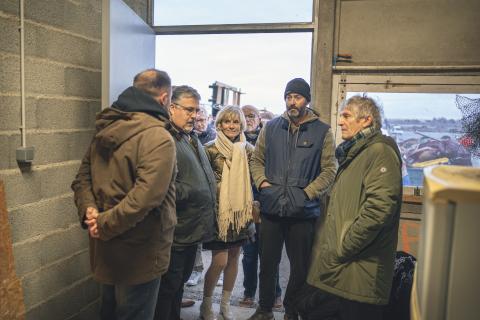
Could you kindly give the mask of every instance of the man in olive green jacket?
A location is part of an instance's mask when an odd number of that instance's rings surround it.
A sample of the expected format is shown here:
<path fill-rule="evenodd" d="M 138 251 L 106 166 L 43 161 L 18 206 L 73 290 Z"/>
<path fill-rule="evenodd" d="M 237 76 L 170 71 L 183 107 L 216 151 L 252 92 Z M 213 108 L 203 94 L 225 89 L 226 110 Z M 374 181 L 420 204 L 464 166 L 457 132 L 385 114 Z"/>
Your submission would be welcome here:
<path fill-rule="evenodd" d="M 174 138 L 176 147 L 178 173 L 175 181 L 176 193 L 176 211 L 178 223 L 175 228 L 173 244 L 171 250 L 171 256 L 168 271 L 162 276 L 158 296 L 154 320 L 175 320 L 180 319 L 180 314 L 184 285 L 191 275 L 194 265 L 197 248 L 200 243 L 211 241 L 214 235 L 216 212 L 216 181 L 206 153 L 197 136 L 193 131 L 196 115 L 199 110 L 199 104 L 201 97 L 195 89 L 185 85 L 173 88 L 171 103 L 169 107 L 171 126 L 170 132 Z"/>
<path fill-rule="evenodd" d="M 136 75 L 133 86 L 124 90 L 115 103 L 97 116 L 96 125 L 97 131 L 88 149 L 72 186 L 80 220 L 83 227 L 89 229 L 91 266 L 95 280 L 102 284 L 101 319 L 153 319 L 161 275 L 167 271 L 176 220 L 175 209 L 175 184 L 176 167 L 175 143 L 166 128 L 169 124 L 166 106 L 170 103 L 171 91 L 171 80 L 166 72 L 150 69 Z"/>
<path fill-rule="evenodd" d="M 393 274 L 394 255 L 397 243 L 400 209 L 402 195 L 401 158 L 395 141 L 381 134 L 381 116 L 376 104 L 371 98 L 356 96 L 349 99 L 340 114 L 339 124 L 344 141 L 336 150 L 339 167 L 334 185 L 332 189 L 327 215 L 315 241 L 307 283 L 335 297 L 339 303 L 339 315 L 341 319 L 382 319 L 382 306 L 388 303 Z"/>

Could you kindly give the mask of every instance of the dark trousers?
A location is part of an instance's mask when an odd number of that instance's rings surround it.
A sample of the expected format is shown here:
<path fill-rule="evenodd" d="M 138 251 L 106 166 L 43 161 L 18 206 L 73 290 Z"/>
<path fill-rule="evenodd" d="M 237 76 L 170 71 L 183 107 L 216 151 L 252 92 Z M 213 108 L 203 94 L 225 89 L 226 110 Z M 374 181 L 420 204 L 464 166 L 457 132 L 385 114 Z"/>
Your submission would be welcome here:
<path fill-rule="evenodd" d="M 315 219 L 310 219 L 306 220 L 283 218 L 272 220 L 263 216 L 260 231 L 260 246 L 261 250 L 260 259 L 260 296 L 259 303 L 261 308 L 267 311 L 271 310 L 273 306 L 275 297 L 275 279 L 276 269 L 280 261 L 284 242 L 290 265 L 290 275 L 284 299 L 285 313 L 291 315 L 297 314 L 294 301 L 294 297 L 304 284 L 306 280 L 314 236 Z"/>
<path fill-rule="evenodd" d="M 256 293 L 258 281 L 258 264 L 260 251 L 259 244 L 259 234 L 261 225 L 256 223 L 255 228 L 256 226 L 255 242 L 249 242 L 243 246 L 243 256 L 242 263 L 244 275 L 244 279 L 243 283 L 244 289 L 244 296 L 247 297 L 254 298 Z M 278 264 L 277 266 L 276 277 L 276 282 L 275 297 L 281 297 L 282 291 L 279 282 Z"/>
<path fill-rule="evenodd" d="M 154 319 L 157 320 L 179 320 L 180 318 L 181 302 L 184 289 L 184 284 L 189 278 L 192 272 L 195 260 L 197 245 L 190 245 L 192 246 L 180 247 L 172 246 L 171 253 L 170 262 L 168 270 L 162 277 L 161 279 Z"/>
<path fill-rule="evenodd" d="M 158 278 L 146 283 L 135 285 L 102 285 L 102 298 L 100 310 L 100 318 L 103 320 L 149 320 L 153 319 L 157 297 L 158 290 L 160 283 L 160 279 Z"/>
<path fill-rule="evenodd" d="M 365 319 L 374 320 L 382 320 L 384 306 L 365 303 L 339 298 L 339 314 L 341 320 L 361 320 Z"/>

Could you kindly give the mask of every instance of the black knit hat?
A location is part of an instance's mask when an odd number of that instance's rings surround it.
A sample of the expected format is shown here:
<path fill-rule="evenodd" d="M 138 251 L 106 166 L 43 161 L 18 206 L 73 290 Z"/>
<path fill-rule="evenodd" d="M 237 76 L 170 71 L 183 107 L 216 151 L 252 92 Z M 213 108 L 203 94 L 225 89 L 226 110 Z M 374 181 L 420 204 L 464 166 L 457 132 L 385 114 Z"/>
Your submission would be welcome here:
<path fill-rule="evenodd" d="M 309 85 L 304 79 L 300 78 L 295 78 L 288 82 L 286 86 L 284 94 L 284 99 L 290 93 L 296 93 L 302 95 L 309 103 L 311 100 L 310 87 Z"/>

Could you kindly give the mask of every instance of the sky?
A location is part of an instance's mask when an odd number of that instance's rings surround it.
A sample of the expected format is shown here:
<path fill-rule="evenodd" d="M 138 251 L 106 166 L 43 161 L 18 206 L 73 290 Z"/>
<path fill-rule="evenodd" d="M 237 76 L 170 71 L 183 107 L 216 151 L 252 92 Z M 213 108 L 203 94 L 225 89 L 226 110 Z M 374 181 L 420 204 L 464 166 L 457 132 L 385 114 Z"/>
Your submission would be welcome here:
<path fill-rule="evenodd" d="M 213 24 L 258 23 L 287 22 L 302 22 L 311 21 L 312 15 L 312 0 L 240 0 L 154 0 L 154 25 L 180 25 Z"/>
<path fill-rule="evenodd" d="M 202 103 L 208 104 L 212 93 L 208 86 L 218 81 L 235 87 L 246 93 L 241 95 L 241 105 L 248 104 L 254 105 L 261 109 L 266 108 L 276 114 L 282 113 L 285 108 L 283 95 L 286 83 L 293 78 L 300 77 L 310 83 L 311 48 L 312 33 L 287 33 L 284 34 L 189 35 L 156 36 L 156 68 L 167 71 L 171 77 L 174 85 L 188 84 L 198 90 L 202 98 Z"/>
<path fill-rule="evenodd" d="M 388 119 L 430 119 L 443 117 L 447 119 L 453 119 L 457 120 L 461 119 L 462 115 L 461 111 L 456 107 L 456 94 L 420 93 L 391 93 L 367 92 L 367 95 L 373 98 L 383 106 L 385 117 Z M 459 94 L 473 99 L 480 99 L 480 94 Z M 360 92 L 347 92 L 347 98 L 357 94 L 364 94 Z"/>
<path fill-rule="evenodd" d="M 282 34 L 248 34 L 156 36 L 156 67 L 169 73 L 174 85 L 187 84 L 197 89 L 202 97 L 202 103 L 208 105 L 212 92 L 208 86 L 217 81 L 236 87 L 246 94 L 241 95 L 241 105 L 252 104 L 261 109 L 266 108 L 276 114 L 281 114 L 285 109 L 283 94 L 286 83 L 293 78 L 300 77 L 310 83 L 312 33 L 284 33 Z M 154 0 L 154 25 L 178 25 L 289 22 L 311 21 L 312 11 L 312 0 L 240 0 Z M 408 119 L 428 119 L 443 117 L 450 119 L 460 119 L 462 115 L 455 103 L 455 94 L 403 93 L 372 93 L 368 94 L 377 99 L 384 108 L 385 118 Z M 472 95 L 463 94 L 468 97 L 480 99 L 480 94 Z"/>

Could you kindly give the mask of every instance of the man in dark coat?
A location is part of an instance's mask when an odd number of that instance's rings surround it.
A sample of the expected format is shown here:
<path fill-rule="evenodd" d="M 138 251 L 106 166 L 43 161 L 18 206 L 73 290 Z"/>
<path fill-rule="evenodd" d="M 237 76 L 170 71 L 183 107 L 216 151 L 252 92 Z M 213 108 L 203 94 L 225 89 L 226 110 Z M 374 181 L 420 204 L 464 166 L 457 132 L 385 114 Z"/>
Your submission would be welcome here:
<path fill-rule="evenodd" d="M 167 108 L 170 103 L 171 91 L 171 81 L 166 72 L 150 69 L 136 75 L 132 86 L 126 89 L 112 106 L 103 110 L 96 118 L 96 134 L 84 157 L 72 187 L 81 225 L 89 229 L 91 266 L 94 278 L 102 284 L 101 319 L 153 319 L 160 278 L 167 270 L 176 219 L 175 212 L 175 182 L 176 166 L 174 141 L 165 127 L 169 126 Z"/>
<path fill-rule="evenodd" d="M 258 278 L 259 242 L 260 219 L 259 214 L 259 201 L 258 203 L 259 194 L 257 188 L 252 184 L 254 199 L 254 213 L 255 231 L 254 239 L 243 245 L 243 253 L 242 264 L 244 275 L 244 279 L 243 283 L 244 289 L 244 298 L 239 302 L 240 306 L 248 307 L 252 307 L 255 303 L 254 299 L 256 294 Z M 241 108 L 246 120 L 246 130 L 244 131 L 247 141 L 254 146 L 257 142 L 258 136 L 263 125 L 262 124 L 259 111 L 254 105 L 245 105 Z M 278 308 L 282 307 L 282 303 L 281 299 L 282 291 L 279 282 L 278 266 L 277 265 L 276 277 L 275 300 L 274 307 Z"/>
<path fill-rule="evenodd" d="M 200 96 L 196 90 L 188 86 L 176 86 L 173 91 L 171 104 L 169 108 L 171 122 L 172 126 L 171 133 L 174 138 L 176 146 L 178 171 L 175 183 L 176 191 L 176 209 L 178 223 L 175 228 L 173 244 L 171 250 L 170 264 L 167 273 L 162 276 L 158 297 L 155 320 L 179 320 L 184 284 L 190 277 L 194 264 L 197 247 L 202 242 L 212 241 L 214 234 L 214 226 L 216 215 L 216 181 L 205 151 L 197 136 L 193 131 L 196 114 L 199 109 Z"/>
<path fill-rule="evenodd" d="M 275 280 L 276 268 L 280 260 L 284 243 L 290 263 L 290 274 L 284 300 L 285 312 L 285 319 L 298 319 L 298 312 L 294 304 L 294 298 L 306 279 L 314 235 L 315 220 L 320 216 L 323 205 L 321 199 L 333 182 L 336 170 L 333 136 L 329 126 L 321 121 L 317 115 L 307 107 L 310 101 L 310 87 L 305 80 L 296 77 L 287 84 L 284 95 L 287 110 L 283 115 L 267 122 L 260 132 L 255 149 L 251 170 L 254 181 L 260 193 L 259 197 L 262 221 L 260 231 L 260 292 L 259 307 L 250 320 L 268 320 L 273 319 L 272 309 L 275 298 Z"/>

